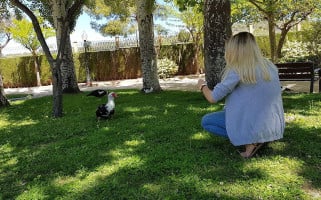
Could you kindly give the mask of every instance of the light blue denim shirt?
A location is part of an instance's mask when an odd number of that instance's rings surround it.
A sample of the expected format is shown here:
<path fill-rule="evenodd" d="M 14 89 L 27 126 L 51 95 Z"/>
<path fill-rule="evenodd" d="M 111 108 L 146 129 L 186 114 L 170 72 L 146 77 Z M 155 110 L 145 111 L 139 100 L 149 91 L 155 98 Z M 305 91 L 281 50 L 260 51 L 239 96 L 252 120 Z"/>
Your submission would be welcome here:
<path fill-rule="evenodd" d="M 258 68 L 256 75 L 257 83 L 255 84 L 245 84 L 241 82 L 238 74 L 233 70 L 228 73 L 225 79 L 214 87 L 212 94 L 215 101 L 221 100 L 226 97 L 225 105 L 226 119 L 226 127 L 227 133 L 233 145 L 237 146 L 241 145 L 267 142 L 277 140 L 283 137 L 284 130 L 285 126 L 283 104 L 282 100 L 281 85 L 279 80 L 277 68 L 273 64 L 269 62 L 269 69 L 271 76 L 271 81 L 264 81 Z"/>

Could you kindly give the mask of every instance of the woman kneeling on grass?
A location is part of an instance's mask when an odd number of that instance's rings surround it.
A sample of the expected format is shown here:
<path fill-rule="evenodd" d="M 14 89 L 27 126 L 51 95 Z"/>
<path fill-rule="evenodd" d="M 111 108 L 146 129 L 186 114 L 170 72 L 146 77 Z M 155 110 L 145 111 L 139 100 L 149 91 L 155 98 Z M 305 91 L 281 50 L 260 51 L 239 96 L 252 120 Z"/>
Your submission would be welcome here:
<path fill-rule="evenodd" d="M 276 140 L 282 138 L 285 126 L 283 105 L 281 94 L 281 87 L 278 75 L 278 71 L 274 64 L 263 57 L 253 35 L 247 32 L 240 32 L 229 39 L 226 44 L 225 49 L 225 54 L 226 66 L 223 72 L 222 81 L 215 86 L 213 90 L 208 89 L 205 80 L 198 80 L 198 86 L 203 94 L 210 103 L 215 103 L 226 97 L 225 103 L 225 107 L 223 111 L 211 113 L 204 116 L 201 123 L 203 128 L 211 133 L 228 138 L 234 146 L 238 146 L 245 145 L 245 151 L 240 153 L 243 158 L 251 158 L 264 143 Z"/>

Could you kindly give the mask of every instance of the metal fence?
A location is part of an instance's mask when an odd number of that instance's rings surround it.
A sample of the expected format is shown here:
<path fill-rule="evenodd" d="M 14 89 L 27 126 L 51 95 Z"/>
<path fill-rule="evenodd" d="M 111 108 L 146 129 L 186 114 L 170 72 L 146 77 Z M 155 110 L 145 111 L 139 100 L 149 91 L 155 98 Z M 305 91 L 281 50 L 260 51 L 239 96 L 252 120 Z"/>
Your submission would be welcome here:
<path fill-rule="evenodd" d="M 89 46 L 88 45 L 87 51 L 95 52 L 100 51 L 112 51 L 116 50 L 120 48 L 124 48 L 139 47 L 139 41 L 137 37 L 121 38 L 116 36 L 114 39 L 97 41 L 87 41 Z M 154 42 L 155 46 L 166 45 L 171 45 L 175 44 L 188 43 L 192 42 L 191 40 L 187 41 L 179 41 L 178 37 L 176 36 L 157 36 L 159 37 L 155 37 Z M 7 52 L 11 52 L 3 57 L 23 56 L 27 56 L 32 54 L 25 49 L 19 48 L 12 48 L 7 50 Z M 85 52 L 85 42 L 80 42 L 78 43 L 72 43 L 73 52 L 76 53 L 81 53 Z M 57 53 L 57 45 L 55 44 L 50 44 L 49 47 L 51 53 Z M 41 48 L 38 52 L 39 54 L 43 54 L 43 52 Z"/>
<path fill-rule="evenodd" d="M 96 41 L 89 42 L 89 46 L 88 50 L 93 52 L 98 51 L 112 51 L 116 50 L 120 48 L 124 48 L 139 47 L 139 42 L 138 38 L 133 38 L 135 37 L 129 38 L 123 38 L 115 37 L 114 40 Z M 179 41 L 179 40 L 177 36 L 159 36 L 154 39 L 154 42 L 155 46 L 164 45 L 169 45 L 181 43 L 188 43 L 192 41 L 185 41 L 183 42 Z M 83 42 L 74 47 L 74 50 L 75 48 L 77 52 L 83 52 L 85 51 L 85 47 L 84 42 Z"/>

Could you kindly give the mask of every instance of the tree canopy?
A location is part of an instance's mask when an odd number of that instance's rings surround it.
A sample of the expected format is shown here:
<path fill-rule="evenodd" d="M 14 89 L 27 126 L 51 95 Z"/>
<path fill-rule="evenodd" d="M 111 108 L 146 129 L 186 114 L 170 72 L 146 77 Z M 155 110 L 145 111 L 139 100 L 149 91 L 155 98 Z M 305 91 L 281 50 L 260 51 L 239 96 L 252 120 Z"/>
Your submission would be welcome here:
<path fill-rule="evenodd" d="M 271 0 L 267 1 L 263 0 L 249 0 L 257 9 L 260 13 L 264 19 L 268 20 L 268 26 L 270 42 L 271 56 L 272 61 L 277 61 L 281 56 L 281 51 L 287 34 L 291 28 L 303 21 L 307 19 L 315 10 L 320 8 L 321 2 L 314 0 L 285 0 L 281 1 L 277 0 Z M 281 31 L 280 38 L 277 45 L 276 32 L 276 27 Z"/>
<path fill-rule="evenodd" d="M 9 29 L 11 34 L 12 34 L 13 39 L 14 39 L 22 45 L 32 53 L 38 51 L 41 46 L 39 41 L 36 35 L 36 32 L 34 31 L 32 23 L 28 20 L 24 18 L 20 20 L 18 19 L 14 19 L 13 22 L 13 26 Z M 39 18 L 38 17 L 40 25 L 45 38 L 47 38 L 55 35 L 55 34 L 54 30 L 46 25 L 43 19 Z"/>
<path fill-rule="evenodd" d="M 9 0 L 8 2 L 17 9 L 26 14 L 30 19 L 32 23 L 38 39 L 49 63 L 51 68 L 53 85 L 53 117 L 62 117 L 63 113 L 62 88 L 62 76 L 61 69 L 64 57 L 65 57 L 65 47 L 67 39 L 69 36 L 70 27 L 75 23 L 76 18 L 79 14 L 81 9 L 85 2 L 84 0 L 70 0 L 60 1 L 56 0 L 44 1 L 29 1 Z M 45 40 L 39 21 L 36 16 L 33 10 L 35 3 L 43 3 L 45 9 L 45 6 L 50 6 L 53 10 L 48 9 L 52 14 L 54 23 L 59 23 L 59 29 L 62 30 L 59 37 L 58 52 L 56 58 L 53 57 Z M 60 6 L 64 6 L 62 10 Z M 49 15 L 49 11 L 47 14 Z"/>
<path fill-rule="evenodd" d="M 87 6 L 86 12 L 95 20 L 91 22 L 92 27 L 99 32 L 105 36 L 110 35 L 114 36 L 117 35 L 125 35 L 133 33 L 137 30 L 136 16 L 135 0 L 96 0 L 91 2 L 93 3 Z"/>

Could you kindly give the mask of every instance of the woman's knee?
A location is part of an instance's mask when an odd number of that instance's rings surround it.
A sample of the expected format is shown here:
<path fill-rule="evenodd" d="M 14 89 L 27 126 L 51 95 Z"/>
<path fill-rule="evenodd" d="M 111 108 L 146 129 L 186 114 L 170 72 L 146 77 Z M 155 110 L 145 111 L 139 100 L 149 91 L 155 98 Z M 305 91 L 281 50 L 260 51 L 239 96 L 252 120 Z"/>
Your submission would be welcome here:
<path fill-rule="evenodd" d="M 219 111 L 221 112 L 210 113 L 203 116 L 201 122 L 203 124 L 211 124 L 215 123 L 214 124 L 218 123 L 220 124 L 224 123 L 225 125 L 225 112 L 223 111 Z"/>
<path fill-rule="evenodd" d="M 201 122 L 201 126 L 204 127 L 207 123 L 207 119 L 206 115 L 202 117 Z"/>
<path fill-rule="evenodd" d="M 211 117 L 211 114 L 207 114 L 203 116 L 201 120 L 201 126 L 204 127 L 208 126 L 209 125 L 214 124 L 212 123 L 216 120 L 212 118 L 214 117 Z"/>
<path fill-rule="evenodd" d="M 201 122 L 201 126 L 206 130 L 217 135 L 225 136 L 226 137 L 225 119 L 225 114 L 222 110 L 222 112 L 210 113 L 203 116 Z"/>

